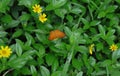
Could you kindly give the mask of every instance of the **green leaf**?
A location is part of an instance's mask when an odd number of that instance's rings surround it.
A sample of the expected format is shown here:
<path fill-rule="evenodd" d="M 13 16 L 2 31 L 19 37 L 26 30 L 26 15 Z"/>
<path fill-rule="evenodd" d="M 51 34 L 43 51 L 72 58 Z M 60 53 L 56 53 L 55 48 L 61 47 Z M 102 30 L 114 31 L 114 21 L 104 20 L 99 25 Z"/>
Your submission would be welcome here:
<path fill-rule="evenodd" d="M 19 30 L 15 30 L 17 31 L 13 33 L 12 37 L 15 38 L 19 37 L 23 34 L 23 30 L 21 29 L 17 29 Z"/>
<path fill-rule="evenodd" d="M 76 76 L 83 76 L 83 72 L 81 72 L 83 71 L 79 72 Z"/>
<path fill-rule="evenodd" d="M 78 44 L 78 40 L 77 40 L 80 36 L 81 35 L 77 32 L 72 32 L 69 40 L 70 44 L 74 45 L 77 44 Z"/>
<path fill-rule="evenodd" d="M 7 9 L 8 11 L 9 7 L 8 6 L 11 0 L 1 0 L 0 3 L 0 12 L 5 13 Z"/>
<path fill-rule="evenodd" d="M 78 14 L 82 12 L 82 11 L 80 8 L 76 7 L 75 7 L 69 12 L 76 14 Z"/>
<path fill-rule="evenodd" d="M 116 62 L 118 58 L 120 58 L 120 49 L 117 50 L 112 53 L 112 59 L 113 63 L 115 60 Z"/>
<path fill-rule="evenodd" d="M 99 31 L 103 38 L 105 35 L 105 29 L 102 25 L 98 25 L 98 27 Z"/>
<path fill-rule="evenodd" d="M 54 72 L 58 69 L 59 65 L 59 62 L 57 58 L 55 58 L 55 59 L 52 66 L 52 71 Z"/>
<path fill-rule="evenodd" d="M 25 34 L 27 41 L 25 45 L 29 46 L 35 42 L 33 36 L 32 38 L 32 34 L 31 36 L 30 34 L 26 32 Z"/>
<path fill-rule="evenodd" d="M 42 58 L 45 54 L 45 47 L 43 45 L 39 44 L 36 44 L 35 42 L 34 47 L 37 51 L 38 50 L 36 53 L 36 55 L 40 58 Z"/>
<path fill-rule="evenodd" d="M 55 12 L 55 14 L 62 18 L 63 19 L 64 19 L 64 15 L 68 12 L 67 11 L 66 9 L 56 9 Z"/>
<path fill-rule="evenodd" d="M 84 25 L 83 29 L 89 29 L 90 25 L 89 27 L 89 23 L 88 20 L 87 20 L 83 18 L 81 19 Z"/>
<path fill-rule="evenodd" d="M 53 10 L 57 8 L 59 8 L 64 5 L 67 1 L 68 0 L 51 0 L 50 4 L 48 6 L 47 4 L 46 10 L 48 11 Z"/>
<path fill-rule="evenodd" d="M 23 5 L 30 8 L 31 6 L 32 8 L 33 3 L 34 5 L 35 0 L 19 0 L 19 4 L 17 5 Z"/>
<path fill-rule="evenodd" d="M 30 75 L 31 73 L 31 72 L 28 67 L 23 67 L 25 68 L 21 68 L 21 70 L 20 70 L 23 75 Z"/>
<path fill-rule="evenodd" d="M 20 22 L 18 21 L 20 20 L 13 20 L 9 23 L 7 24 L 9 25 L 4 25 L 4 26 L 6 29 L 16 27 L 18 26 Z"/>
<path fill-rule="evenodd" d="M 51 76 L 61 76 L 61 73 L 63 72 L 59 71 L 55 71 L 57 72 L 53 72 Z"/>
<path fill-rule="evenodd" d="M 94 67 L 96 63 L 96 59 L 92 57 L 90 57 L 89 61 L 92 66 Z"/>
<path fill-rule="evenodd" d="M 69 15 L 67 15 L 66 19 L 71 23 L 73 20 L 73 16 Z"/>
<path fill-rule="evenodd" d="M 12 68 L 18 69 L 23 67 L 27 61 L 23 58 L 17 58 L 14 60 L 12 60 L 8 62 L 8 65 Z"/>
<path fill-rule="evenodd" d="M 30 19 L 31 15 L 26 13 L 24 14 L 22 14 L 19 18 L 21 22 L 28 21 Z"/>
<path fill-rule="evenodd" d="M 17 57 L 15 57 L 10 60 L 9 60 L 7 65 L 11 67 L 11 68 L 18 69 L 22 68 L 26 63 L 27 61 L 32 59 L 31 55 L 33 55 L 35 53 L 34 50 L 29 50 L 22 55 L 16 58 Z"/>
<path fill-rule="evenodd" d="M 99 51 L 103 50 L 103 46 L 104 47 L 102 43 L 98 43 L 96 44 L 97 50 L 98 51 Z"/>
<path fill-rule="evenodd" d="M 71 28 L 65 27 L 64 29 L 67 36 L 70 37 L 72 32 L 70 29 Z"/>
<path fill-rule="evenodd" d="M 114 0 L 117 2 L 120 4 L 120 0 Z"/>
<path fill-rule="evenodd" d="M 48 44 L 49 42 L 48 38 L 43 34 L 36 34 L 37 39 L 44 44 Z"/>
<path fill-rule="evenodd" d="M 79 70 L 81 69 L 81 67 L 82 63 L 78 60 L 76 59 L 72 59 L 72 63 L 73 67 L 74 67 Z"/>
<path fill-rule="evenodd" d="M 50 72 L 49 71 L 46 67 L 42 66 L 40 66 L 41 74 L 43 76 L 50 76 Z"/>
<path fill-rule="evenodd" d="M 32 75 L 33 76 L 37 76 L 37 71 L 34 65 L 31 65 L 30 67 Z"/>
<path fill-rule="evenodd" d="M 4 31 L 0 31 L 0 36 L 1 38 L 5 37 L 8 33 Z"/>
<path fill-rule="evenodd" d="M 110 66 L 112 63 L 112 61 L 107 59 L 108 60 L 104 60 L 101 65 L 103 67 Z"/>
<path fill-rule="evenodd" d="M 102 18 L 106 16 L 106 12 L 105 11 L 101 11 L 98 15 L 98 18 Z"/>
<path fill-rule="evenodd" d="M 98 25 L 102 22 L 100 21 L 94 20 L 90 22 L 90 26 L 93 26 Z"/>
<path fill-rule="evenodd" d="M 20 56 L 22 55 L 22 48 L 19 42 L 16 40 L 16 45 L 15 50 L 17 55 Z"/>
<path fill-rule="evenodd" d="M 0 19 L 0 20 L 5 23 L 11 23 L 12 19 L 13 20 L 11 16 L 7 14 Z"/>
<path fill-rule="evenodd" d="M 47 54 L 46 57 L 46 64 L 47 62 L 48 66 L 53 65 L 53 64 L 56 59 L 56 57 L 52 54 Z"/>
<path fill-rule="evenodd" d="M 115 11 L 115 10 L 119 7 L 115 5 L 113 6 L 109 6 L 106 11 L 107 13 L 111 13 Z"/>

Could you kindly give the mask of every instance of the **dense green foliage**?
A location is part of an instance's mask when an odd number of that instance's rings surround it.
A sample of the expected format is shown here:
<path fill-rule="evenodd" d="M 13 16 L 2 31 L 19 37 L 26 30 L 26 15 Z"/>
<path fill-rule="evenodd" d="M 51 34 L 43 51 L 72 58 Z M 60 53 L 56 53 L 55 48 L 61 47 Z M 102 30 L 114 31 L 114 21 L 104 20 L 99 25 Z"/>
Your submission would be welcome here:
<path fill-rule="evenodd" d="M 119 76 L 120 74 L 120 48 L 119 50 L 120 44 L 120 8 L 120 0 L 0 0 L 0 46 L 7 46 L 7 45 L 12 49 L 12 53 L 10 57 L 8 58 L 0 58 L 0 76 L 4 74 L 6 76 L 28 76 L 26 75 L 33 76 Z M 42 8 L 44 13 L 46 13 L 47 17 L 47 21 L 43 23 L 39 21 L 38 16 L 37 14 L 33 12 L 33 8 L 31 7 L 38 3 Z M 63 38 L 61 38 L 53 40 L 48 40 L 50 31 L 55 30 L 57 29 L 58 29 L 62 31 L 67 35 Z M 115 51 L 112 51 L 109 49 L 112 44 L 116 44 L 119 48 Z M 93 54 L 89 54 L 89 45 L 94 44 L 93 50 Z"/>

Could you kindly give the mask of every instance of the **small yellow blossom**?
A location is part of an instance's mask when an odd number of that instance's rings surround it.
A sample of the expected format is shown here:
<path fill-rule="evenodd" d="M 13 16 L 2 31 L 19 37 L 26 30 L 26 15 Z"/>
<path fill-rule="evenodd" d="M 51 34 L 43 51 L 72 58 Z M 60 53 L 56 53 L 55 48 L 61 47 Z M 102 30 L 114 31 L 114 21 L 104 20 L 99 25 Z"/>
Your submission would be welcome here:
<path fill-rule="evenodd" d="M 7 46 L 5 47 L 1 46 L 0 53 L 0 57 L 9 57 L 12 52 L 10 48 Z"/>
<path fill-rule="evenodd" d="M 41 13 L 42 12 L 42 8 L 40 7 L 41 6 L 36 4 L 32 7 L 34 12 L 37 13 Z"/>
<path fill-rule="evenodd" d="M 114 44 L 112 44 L 109 49 L 112 49 L 110 50 L 114 51 L 118 49 L 118 46 Z"/>
<path fill-rule="evenodd" d="M 89 52 L 92 56 L 92 52 L 93 50 L 94 44 L 91 44 L 89 47 Z"/>
<path fill-rule="evenodd" d="M 0 55 L 0 59 L 2 57 L 1 53 Z"/>
<path fill-rule="evenodd" d="M 41 15 L 40 13 L 39 20 L 43 23 L 47 20 L 46 15 L 45 13 L 42 14 Z"/>

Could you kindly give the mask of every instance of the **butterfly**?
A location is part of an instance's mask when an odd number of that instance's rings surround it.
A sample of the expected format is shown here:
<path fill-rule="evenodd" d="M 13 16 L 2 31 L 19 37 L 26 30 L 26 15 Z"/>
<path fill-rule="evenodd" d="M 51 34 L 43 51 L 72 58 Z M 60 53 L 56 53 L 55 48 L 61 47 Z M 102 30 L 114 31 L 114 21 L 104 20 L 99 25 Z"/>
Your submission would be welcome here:
<path fill-rule="evenodd" d="M 62 38 L 65 37 L 65 33 L 59 30 L 55 30 L 51 31 L 49 36 L 49 40 L 53 40 L 58 38 Z"/>

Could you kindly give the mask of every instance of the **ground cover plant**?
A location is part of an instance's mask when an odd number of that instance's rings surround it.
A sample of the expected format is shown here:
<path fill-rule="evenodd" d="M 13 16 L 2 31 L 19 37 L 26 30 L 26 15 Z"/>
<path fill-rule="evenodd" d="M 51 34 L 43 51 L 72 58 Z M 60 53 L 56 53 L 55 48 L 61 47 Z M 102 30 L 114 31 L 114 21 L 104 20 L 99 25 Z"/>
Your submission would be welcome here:
<path fill-rule="evenodd" d="M 119 18 L 120 20 L 120 0 L 0 0 L 0 76 L 119 76 L 120 74 L 120 23 Z"/>

